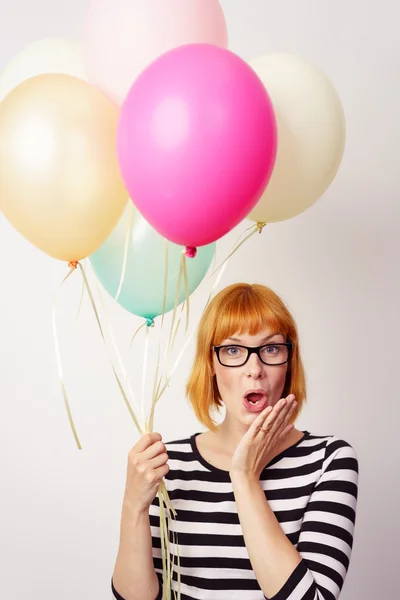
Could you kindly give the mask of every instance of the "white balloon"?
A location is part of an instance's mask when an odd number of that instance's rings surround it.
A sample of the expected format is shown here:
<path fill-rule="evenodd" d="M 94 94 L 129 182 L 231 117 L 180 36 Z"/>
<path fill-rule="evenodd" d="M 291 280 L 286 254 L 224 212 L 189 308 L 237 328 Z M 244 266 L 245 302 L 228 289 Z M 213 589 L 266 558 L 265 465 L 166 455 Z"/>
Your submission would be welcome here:
<path fill-rule="evenodd" d="M 274 171 L 267 187 L 255 208 L 247 217 L 255 221 L 278 222 L 291 218 L 303 212 L 318 200 L 329 186 L 336 175 L 342 159 L 345 145 L 345 120 L 343 108 L 339 97 L 333 85 L 325 74 L 300 57 L 287 54 L 272 54 L 259 57 L 250 61 L 250 65 L 262 80 L 272 101 L 277 120 L 278 138 L 278 150 Z"/>
<path fill-rule="evenodd" d="M 59 38 L 46 38 L 33 43 L 26 47 L 14 57 L 0 76 L 0 101 L 4 99 L 12 90 L 25 80 L 38 75 L 56 73 L 71 75 L 81 79 L 86 80 L 82 54 L 80 43 L 74 40 Z"/>

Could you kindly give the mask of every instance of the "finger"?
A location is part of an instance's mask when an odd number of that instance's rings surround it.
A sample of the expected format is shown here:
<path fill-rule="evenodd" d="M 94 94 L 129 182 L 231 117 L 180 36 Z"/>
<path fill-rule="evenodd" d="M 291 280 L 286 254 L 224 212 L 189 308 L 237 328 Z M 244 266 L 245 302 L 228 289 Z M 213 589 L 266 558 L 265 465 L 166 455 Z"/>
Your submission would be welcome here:
<path fill-rule="evenodd" d="M 273 411 L 273 406 L 267 406 L 258 416 L 253 422 L 250 426 L 246 434 L 250 438 L 254 439 L 261 430 L 263 426 L 265 421 Z"/>
<path fill-rule="evenodd" d="M 295 401 L 294 401 L 291 406 L 288 412 L 288 420 L 290 420 L 292 418 L 296 411 L 298 407 L 298 403 Z"/>
<path fill-rule="evenodd" d="M 162 478 L 166 476 L 166 475 L 169 471 L 170 470 L 168 464 L 166 464 L 162 466 L 155 470 L 155 472 L 157 479 L 161 480 Z"/>
<path fill-rule="evenodd" d="M 283 398 L 272 407 L 269 407 L 262 412 L 253 424 L 256 432 L 266 432 L 270 433 L 272 435 L 276 433 L 282 426 L 285 421 L 285 417 L 291 412 L 292 400 L 296 397 L 293 395 L 289 395 L 288 398 Z"/>
<path fill-rule="evenodd" d="M 167 453 L 162 453 L 157 456 L 149 461 L 149 466 L 153 469 L 155 470 L 161 467 L 167 463 L 169 458 Z"/>
<path fill-rule="evenodd" d="M 290 421 L 296 411 L 297 407 L 298 409 L 298 404 L 296 400 L 294 399 L 295 397 L 293 396 L 293 400 L 288 406 L 288 407 L 285 419 L 286 422 Z"/>
<path fill-rule="evenodd" d="M 273 406 L 274 407 L 269 407 L 259 415 L 259 423 L 258 420 L 253 424 L 256 425 L 256 432 L 261 432 L 265 436 L 265 432 L 270 433 L 273 425 L 281 411 L 286 405 L 286 399 L 282 399 Z"/>
<path fill-rule="evenodd" d="M 283 441 L 294 428 L 294 424 L 290 424 L 286 426 L 284 430 L 280 433 L 279 438 L 280 441 Z"/>
<path fill-rule="evenodd" d="M 158 441 L 161 441 L 162 439 L 161 435 L 158 433 L 148 433 L 144 435 L 143 435 L 134 447 L 133 449 L 134 451 L 139 453 L 143 452 L 153 444 Z"/>
<path fill-rule="evenodd" d="M 159 455 L 164 453 L 166 452 L 166 448 L 163 442 L 162 441 L 158 441 L 154 443 L 148 448 L 143 452 L 139 454 L 141 454 L 141 460 L 151 460 Z"/>
<path fill-rule="evenodd" d="M 265 421 L 273 411 L 273 406 L 269 406 L 265 409 L 259 414 L 249 429 L 249 433 L 252 434 L 256 434 L 259 432 Z"/>
<path fill-rule="evenodd" d="M 280 400 L 280 407 L 278 407 L 279 412 L 277 413 L 271 428 L 271 435 L 279 434 L 282 430 L 282 428 L 286 426 L 289 419 L 292 413 L 292 408 L 294 396 L 292 395 L 285 399 Z"/>

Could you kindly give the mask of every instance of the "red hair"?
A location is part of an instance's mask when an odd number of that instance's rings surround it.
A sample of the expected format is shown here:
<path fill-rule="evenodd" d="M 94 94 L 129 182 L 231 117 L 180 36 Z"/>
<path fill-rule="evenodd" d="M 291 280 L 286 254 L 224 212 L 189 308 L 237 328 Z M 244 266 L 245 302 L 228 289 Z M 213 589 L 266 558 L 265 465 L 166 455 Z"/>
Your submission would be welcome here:
<path fill-rule="evenodd" d="M 222 405 L 215 377 L 212 373 L 212 346 L 221 344 L 223 340 L 237 333 L 254 335 L 267 328 L 273 332 L 282 334 L 293 346 L 282 397 L 286 397 L 291 393 L 295 395 L 298 406 L 292 419 L 294 423 L 306 398 L 306 388 L 305 375 L 300 355 L 297 327 L 292 316 L 279 296 L 268 287 L 258 284 L 237 283 L 226 287 L 213 298 L 203 313 L 198 329 L 196 353 L 191 373 L 186 386 L 186 393 L 198 420 L 213 432 L 216 428 L 216 423 L 211 419 L 210 411 L 214 408 L 219 409 Z"/>

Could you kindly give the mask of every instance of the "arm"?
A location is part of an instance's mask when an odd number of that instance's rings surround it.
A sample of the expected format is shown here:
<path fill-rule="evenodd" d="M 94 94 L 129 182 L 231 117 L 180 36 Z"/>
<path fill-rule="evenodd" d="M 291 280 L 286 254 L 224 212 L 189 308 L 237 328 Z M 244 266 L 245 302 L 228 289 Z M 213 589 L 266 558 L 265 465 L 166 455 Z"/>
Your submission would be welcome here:
<path fill-rule="evenodd" d="M 159 581 L 154 568 L 152 553 L 152 539 L 150 526 L 149 513 L 137 511 L 124 504 L 121 521 L 120 543 L 112 581 L 113 594 L 117 600 L 158 600 L 161 596 Z"/>
<path fill-rule="evenodd" d="M 127 469 L 127 477 L 121 521 L 119 550 L 112 580 L 112 590 L 116 600 L 159 600 L 161 594 L 159 580 L 153 564 L 152 550 L 152 538 L 150 525 L 149 508 L 155 500 L 161 479 L 169 472 L 167 452 L 160 433 L 147 433 L 141 437 L 139 441 L 129 453 Z"/>
<path fill-rule="evenodd" d="M 348 568 L 352 549 L 356 512 L 358 475 L 358 462 L 353 448 L 345 442 L 337 439 L 327 445 L 321 476 L 317 483 L 311 496 L 304 515 L 297 548 L 296 550 L 282 530 L 266 499 L 265 494 L 258 481 L 241 476 L 232 481 L 240 520 L 246 545 L 255 575 L 266 598 L 272 600 L 338 600 Z"/>

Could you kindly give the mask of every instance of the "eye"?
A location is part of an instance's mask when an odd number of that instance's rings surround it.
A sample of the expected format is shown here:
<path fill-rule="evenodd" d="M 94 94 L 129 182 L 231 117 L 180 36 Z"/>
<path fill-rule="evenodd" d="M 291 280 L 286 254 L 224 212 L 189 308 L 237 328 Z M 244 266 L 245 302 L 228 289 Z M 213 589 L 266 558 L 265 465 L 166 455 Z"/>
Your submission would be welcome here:
<path fill-rule="evenodd" d="M 236 346 L 228 346 L 221 349 L 223 354 L 226 356 L 233 357 L 241 356 L 245 351 L 243 348 Z"/>
<path fill-rule="evenodd" d="M 275 345 L 270 344 L 272 345 L 268 345 L 263 348 L 263 353 L 270 355 L 274 355 L 280 352 L 283 346 Z"/>

